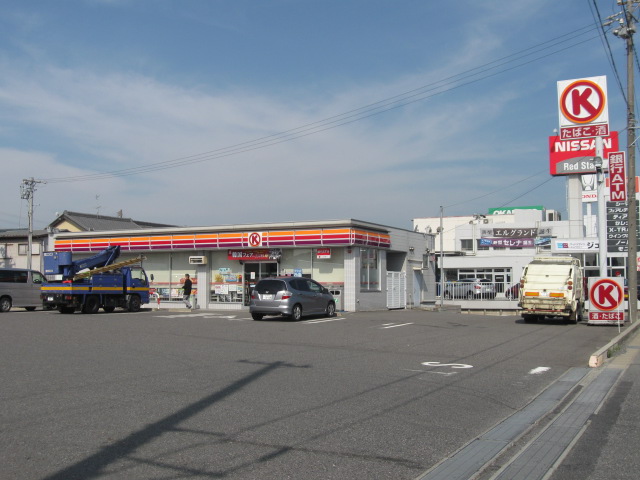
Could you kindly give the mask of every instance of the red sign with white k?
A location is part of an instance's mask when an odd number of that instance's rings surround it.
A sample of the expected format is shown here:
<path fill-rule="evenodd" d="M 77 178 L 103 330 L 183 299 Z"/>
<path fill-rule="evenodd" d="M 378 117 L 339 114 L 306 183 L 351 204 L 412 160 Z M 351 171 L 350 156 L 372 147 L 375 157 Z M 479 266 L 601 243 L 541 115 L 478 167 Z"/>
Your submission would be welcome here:
<path fill-rule="evenodd" d="M 589 323 L 612 323 L 624 321 L 624 312 L 622 310 L 624 299 L 624 290 L 623 279 L 618 277 L 612 278 L 607 277 L 603 278 L 589 278 L 589 298 L 590 302 L 589 319 Z"/>
<path fill-rule="evenodd" d="M 597 136 L 608 136 L 608 116 L 607 97 L 606 76 L 601 76 L 572 80 L 558 81 L 559 118 L 561 137 L 565 139 L 587 138 Z"/>

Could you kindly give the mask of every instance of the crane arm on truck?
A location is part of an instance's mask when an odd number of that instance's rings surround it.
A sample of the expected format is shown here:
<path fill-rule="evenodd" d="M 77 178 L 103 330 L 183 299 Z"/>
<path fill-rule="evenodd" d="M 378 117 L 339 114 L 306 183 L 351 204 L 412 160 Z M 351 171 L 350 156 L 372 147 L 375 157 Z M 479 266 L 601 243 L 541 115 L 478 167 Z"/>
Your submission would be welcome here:
<path fill-rule="evenodd" d="M 92 269 L 107 266 L 113 264 L 120 254 L 120 245 L 107 247 L 106 249 L 91 257 L 73 261 L 71 252 L 45 252 L 44 257 L 44 261 L 45 275 L 62 275 L 63 280 L 71 280 L 79 272 L 85 269 Z"/>
<path fill-rule="evenodd" d="M 142 262 L 145 258 L 144 255 L 136 258 L 115 263 L 102 267 L 95 268 L 91 270 L 76 274 L 73 278 L 73 282 L 81 279 L 90 277 L 95 274 L 103 273 L 111 271 L 116 270 L 122 267 L 131 265 Z"/>

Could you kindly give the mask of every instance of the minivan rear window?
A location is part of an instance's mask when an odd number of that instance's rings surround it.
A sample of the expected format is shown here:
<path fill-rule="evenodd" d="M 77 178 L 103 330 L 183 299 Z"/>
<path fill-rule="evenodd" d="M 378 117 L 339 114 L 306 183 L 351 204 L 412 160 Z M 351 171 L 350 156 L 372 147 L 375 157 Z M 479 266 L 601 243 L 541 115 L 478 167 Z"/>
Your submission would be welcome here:
<path fill-rule="evenodd" d="M 28 271 L 4 270 L 0 270 L 0 282 L 7 283 L 27 283 L 28 275 Z"/>
<path fill-rule="evenodd" d="M 286 282 L 279 280 L 262 280 L 258 282 L 255 288 L 256 291 L 261 294 L 269 293 L 274 294 L 281 291 L 286 290 Z"/>

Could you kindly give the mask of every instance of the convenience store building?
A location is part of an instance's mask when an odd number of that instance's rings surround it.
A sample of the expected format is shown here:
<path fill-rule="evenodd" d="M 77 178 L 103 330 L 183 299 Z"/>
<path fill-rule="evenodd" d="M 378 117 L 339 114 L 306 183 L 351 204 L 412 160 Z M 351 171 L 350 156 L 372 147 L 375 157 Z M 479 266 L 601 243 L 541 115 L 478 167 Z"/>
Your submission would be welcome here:
<path fill-rule="evenodd" d="M 112 245 L 121 245 L 121 261 L 144 255 L 143 265 L 149 277 L 150 288 L 159 296 L 161 308 L 183 306 L 179 289 L 185 273 L 189 273 L 194 284 L 194 300 L 200 309 L 238 310 L 248 307 L 251 288 L 259 279 L 271 276 L 301 276 L 315 279 L 334 293 L 338 310 L 351 311 L 378 310 L 388 308 L 405 308 L 435 301 L 434 235 L 350 219 L 312 222 L 297 222 L 197 227 L 154 227 L 146 229 L 55 233 L 51 243 L 53 251 L 73 251 L 74 259 L 92 255 Z"/>

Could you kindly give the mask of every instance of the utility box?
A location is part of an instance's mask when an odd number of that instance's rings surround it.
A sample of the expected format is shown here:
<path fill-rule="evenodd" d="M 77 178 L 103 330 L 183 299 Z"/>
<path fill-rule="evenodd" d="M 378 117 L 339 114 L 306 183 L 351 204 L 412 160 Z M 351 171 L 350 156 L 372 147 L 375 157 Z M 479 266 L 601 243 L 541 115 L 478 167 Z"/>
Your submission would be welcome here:
<path fill-rule="evenodd" d="M 190 256 L 189 259 L 189 264 L 196 265 L 202 265 L 207 264 L 207 257 L 205 256 Z"/>

